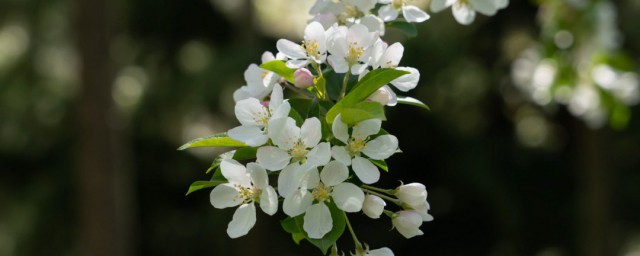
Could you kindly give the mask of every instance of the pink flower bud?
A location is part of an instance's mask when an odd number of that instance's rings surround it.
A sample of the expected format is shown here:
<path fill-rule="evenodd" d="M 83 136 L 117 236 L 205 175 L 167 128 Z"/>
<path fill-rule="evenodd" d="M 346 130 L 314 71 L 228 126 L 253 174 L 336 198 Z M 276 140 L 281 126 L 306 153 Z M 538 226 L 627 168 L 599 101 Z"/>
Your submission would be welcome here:
<path fill-rule="evenodd" d="M 308 69 L 304 68 L 300 68 L 294 72 L 294 79 L 295 77 L 294 85 L 299 88 L 304 89 L 310 87 L 314 85 L 314 77 L 313 75 Z"/>

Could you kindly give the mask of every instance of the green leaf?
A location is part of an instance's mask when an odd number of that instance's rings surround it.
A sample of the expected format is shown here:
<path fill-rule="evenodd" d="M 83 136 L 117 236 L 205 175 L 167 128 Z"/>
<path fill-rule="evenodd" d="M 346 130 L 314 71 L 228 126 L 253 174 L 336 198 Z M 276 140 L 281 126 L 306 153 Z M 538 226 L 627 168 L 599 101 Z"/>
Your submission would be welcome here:
<path fill-rule="evenodd" d="M 214 187 L 221 184 L 226 183 L 226 181 L 218 180 L 214 181 L 196 181 L 191 184 L 185 196 L 190 194 L 194 192 L 202 189 Z"/>
<path fill-rule="evenodd" d="M 226 133 L 220 133 L 212 135 L 205 137 L 195 139 L 181 146 L 178 150 L 182 150 L 190 148 L 201 147 L 246 147 L 247 145 L 241 142 L 228 137 Z"/>
<path fill-rule="evenodd" d="M 333 246 L 343 233 L 345 229 L 346 223 L 343 211 L 337 208 L 335 204 L 332 202 L 327 204 L 330 211 L 333 222 L 333 226 L 331 231 L 325 235 L 322 239 L 316 239 L 306 238 L 309 242 L 317 247 L 321 250 L 323 254 L 326 254 L 330 247 Z M 300 220 L 299 225 L 302 226 L 303 220 Z M 298 218 L 295 219 L 298 221 Z"/>
<path fill-rule="evenodd" d="M 235 160 L 240 161 L 244 160 L 255 159 L 256 157 L 257 149 L 259 148 L 255 147 L 244 147 L 236 150 L 235 151 L 232 158 Z"/>
<path fill-rule="evenodd" d="M 397 99 L 397 103 L 402 104 L 417 106 L 430 111 L 431 110 L 429 106 L 417 99 L 410 97 L 399 96 Z"/>
<path fill-rule="evenodd" d="M 395 22 L 386 23 L 387 27 L 393 28 L 399 30 L 405 34 L 408 38 L 412 38 L 417 36 L 418 32 L 416 28 L 415 24 L 406 22 L 404 21 L 393 21 Z"/>
<path fill-rule="evenodd" d="M 388 167 L 385 161 L 383 160 L 379 160 L 369 159 L 370 163 L 371 162 L 383 170 L 387 172 L 388 172 Z"/>
<path fill-rule="evenodd" d="M 361 102 L 351 107 L 347 107 L 342 110 L 341 115 L 343 122 L 348 125 L 352 125 L 364 120 L 371 119 L 377 119 L 386 120 L 384 112 L 384 107 L 380 104 L 376 102 Z"/>
<path fill-rule="evenodd" d="M 306 237 L 307 236 L 303 233 L 292 233 L 292 238 L 297 245 L 301 244 L 300 243 L 300 241 L 304 240 Z"/>
<path fill-rule="evenodd" d="M 295 79 L 294 76 L 294 72 L 297 70 L 287 67 L 284 61 L 278 60 L 274 60 L 272 61 L 266 62 L 261 64 L 260 67 L 261 68 L 271 71 L 281 76 L 291 83 L 294 83 Z"/>
<path fill-rule="evenodd" d="M 214 159 L 211 165 L 207 170 L 206 172 L 207 174 L 211 171 L 219 167 L 219 166 L 223 159 L 227 159 L 232 158 L 233 155 L 235 154 L 236 150 L 231 150 L 233 151 L 226 152 L 221 154 L 215 158 Z"/>
<path fill-rule="evenodd" d="M 318 78 L 315 85 L 317 89 L 320 93 L 323 99 L 326 98 L 327 98 L 326 81 L 324 77 L 319 77 L 321 78 Z"/>
<path fill-rule="evenodd" d="M 351 107 L 363 101 L 367 98 L 379 88 L 388 83 L 401 76 L 410 73 L 405 71 L 392 69 L 379 69 L 372 71 L 365 75 L 344 98 L 336 103 L 328 112 L 326 116 L 326 120 L 330 125 L 337 115 L 345 108 Z"/>

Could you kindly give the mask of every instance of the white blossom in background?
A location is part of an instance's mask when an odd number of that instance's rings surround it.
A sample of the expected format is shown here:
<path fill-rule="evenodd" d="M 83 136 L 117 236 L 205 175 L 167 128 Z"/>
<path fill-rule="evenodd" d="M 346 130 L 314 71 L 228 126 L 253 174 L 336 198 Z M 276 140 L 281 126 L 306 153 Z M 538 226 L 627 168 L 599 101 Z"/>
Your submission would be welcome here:
<path fill-rule="evenodd" d="M 393 21 L 397 19 L 399 15 L 399 10 L 402 14 L 402 16 L 407 22 L 414 23 L 420 23 L 425 21 L 429 19 L 430 17 L 426 12 L 415 6 L 407 4 L 408 0 L 379 0 L 378 2 L 383 5 L 378 11 L 378 15 L 383 21 L 388 22 Z"/>
<path fill-rule="evenodd" d="M 255 98 L 261 100 L 271 93 L 273 87 L 277 82 L 280 76 L 270 71 L 264 70 L 255 64 L 251 64 L 244 72 L 244 77 L 247 84 L 241 87 L 234 92 L 233 97 L 235 102 L 249 98 Z M 268 51 L 262 54 L 262 63 L 268 62 L 274 60 L 284 60 L 285 56 L 279 53 L 275 56 L 270 52 Z"/>
<path fill-rule="evenodd" d="M 372 139 L 371 137 L 379 132 L 381 128 L 381 120 L 377 119 L 369 119 L 355 124 L 350 135 L 347 126 L 342 120 L 340 114 L 335 117 L 332 128 L 335 138 L 346 144 L 343 146 L 332 146 L 331 153 L 333 158 L 341 162 L 347 166 L 352 166 L 353 170 L 358 178 L 365 184 L 371 184 L 379 181 L 380 173 L 377 167 L 369 160 L 365 157 L 376 160 L 383 160 L 388 158 L 398 150 L 398 141 L 396 137 L 389 134 L 381 135 Z"/>
<path fill-rule="evenodd" d="M 343 73 L 350 72 L 357 76 L 367 68 L 372 45 L 378 40 L 380 34 L 373 32 L 369 32 L 368 28 L 361 24 L 355 24 L 350 27 L 342 26 L 335 27 L 328 36 L 328 50 L 331 54 L 328 58 L 329 63 L 336 73 Z"/>
<path fill-rule="evenodd" d="M 317 22 L 312 22 L 305 27 L 304 40 L 301 45 L 286 39 L 281 39 L 277 41 L 277 49 L 290 60 L 287 61 L 287 66 L 291 68 L 298 68 L 306 66 L 311 62 L 318 63 L 316 64 L 324 63 L 327 57 L 327 33 L 322 25 Z"/>
<path fill-rule="evenodd" d="M 463 25 L 469 25 L 475 20 L 476 12 L 489 16 L 495 15 L 498 10 L 505 8 L 508 4 L 508 0 L 432 0 L 430 7 L 433 12 L 439 12 L 449 7 L 451 7 L 453 15 L 457 22 Z"/>
<path fill-rule="evenodd" d="M 408 72 L 410 73 L 397 78 L 390 82 L 391 85 L 404 92 L 414 89 L 417 85 L 421 76 L 417 69 L 410 67 L 398 67 L 399 64 L 403 56 L 404 48 L 401 43 L 395 43 L 389 46 L 389 45 L 380 39 L 376 41 L 372 49 L 371 59 L 369 64 L 373 69 L 382 68 L 391 68 Z M 390 95 L 391 99 L 390 101 L 394 103 L 397 98 L 394 94 Z M 366 73 L 366 72 L 360 73 L 360 80 Z"/>
<path fill-rule="evenodd" d="M 226 159 L 221 162 L 220 166 L 222 174 L 229 182 L 217 186 L 210 192 L 210 202 L 216 208 L 221 209 L 229 207 L 239 206 L 236 210 L 231 221 L 228 226 L 227 233 L 231 238 L 235 238 L 246 235 L 251 228 L 255 225 L 256 217 L 255 202 L 259 203 L 261 209 L 269 215 L 276 214 L 278 207 L 278 196 L 274 188 L 269 185 L 266 170 L 257 164 L 253 163 L 249 163 L 246 167 L 234 160 L 230 159 Z"/>
<path fill-rule="evenodd" d="M 250 146 L 260 146 L 265 144 L 269 138 L 267 134 L 269 120 L 287 117 L 291 108 L 289 102 L 283 100 L 283 92 L 281 86 L 275 86 L 271 94 L 270 101 L 265 103 L 261 102 L 255 98 L 250 98 L 238 101 L 235 106 L 235 114 L 241 125 L 237 127 L 233 128 L 228 131 L 228 136 L 234 139 L 245 143 Z"/>
<path fill-rule="evenodd" d="M 320 239 L 332 229 L 333 223 L 330 211 L 325 202 L 332 199 L 338 208 L 346 212 L 357 212 L 361 210 L 365 199 L 364 192 L 357 186 L 346 181 L 349 175 L 348 168 L 342 163 L 337 161 L 333 161 L 326 164 L 319 174 L 316 167 L 307 173 L 306 178 L 301 184 L 300 188 L 291 196 L 285 198 L 283 205 L 283 211 L 289 216 L 294 217 L 304 213 L 305 214 L 303 228 L 310 238 Z"/>

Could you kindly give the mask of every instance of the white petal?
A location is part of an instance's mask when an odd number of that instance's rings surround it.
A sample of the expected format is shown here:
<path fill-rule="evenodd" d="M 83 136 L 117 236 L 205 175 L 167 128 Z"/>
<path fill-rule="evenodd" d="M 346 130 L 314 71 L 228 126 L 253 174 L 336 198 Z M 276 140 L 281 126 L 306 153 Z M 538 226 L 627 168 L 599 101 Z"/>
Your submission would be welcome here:
<path fill-rule="evenodd" d="M 353 43 L 357 42 L 359 47 L 368 47 L 374 43 L 373 33 L 370 33 L 366 26 L 365 26 L 361 24 L 354 24 L 348 29 L 347 36 L 347 41 L 351 43 Z"/>
<path fill-rule="evenodd" d="M 352 161 L 352 168 L 356 175 L 362 182 L 366 184 L 370 184 L 374 183 L 378 181 L 380 176 L 380 173 L 375 165 L 368 160 L 359 156 L 355 156 Z"/>
<path fill-rule="evenodd" d="M 397 151 L 398 147 L 398 141 L 396 137 L 392 135 L 382 135 L 368 142 L 362 152 L 368 156 L 373 159 L 380 160 L 386 159 L 392 155 Z"/>
<path fill-rule="evenodd" d="M 255 163 L 248 163 L 247 166 L 247 170 L 254 186 L 259 189 L 263 189 L 268 186 L 268 176 L 266 170 L 261 166 Z"/>
<path fill-rule="evenodd" d="M 348 132 L 348 128 L 346 124 L 342 121 L 341 116 L 341 114 L 338 114 L 334 119 L 332 126 L 332 130 L 335 138 L 346 144 L 348 143 L 349 136 Z"/>
<path fill-rule="evenodd" d="M 283 91 L 281 86 L 274 86 L 274 87 L 270 96 L 269 107 L 269 108 L 271 112 L 275 112 L 283 102 Z"/>
<path fill-rule="evenodd" d="M 366 195 L 363 205 L 363 212 L 369 217 L 373 219 L 378 219 L 384 211 L 384 207 L 386 206 L 386 202 L 384 200 L 377 196 L 373 195 Z"/>
<path fill-rule="evenodd" d="M 270 51 L 266 51 L 262 54 L 261 59 L 262 63 L 268 62 L 274 60 L 275 60 L 275 56 Z"/>
<path fill-rule="evenodd" d="M 361 210 L 364 202 L 365 196 L 362 190 L 357 186 L 351 183 L 344 182 L 334 187 L 332 193 L 332 197 L 335 201 L 338 208 L 343 210 L 346 212 L 357 212 Z"/>
<path fill-rule="evenodd" d="M 284 118 L 288 117 L 291 107 L 289 102 L 287 101 L 285 101 L 273 112 L 272 113 L 271 119 Z"/>
<path fill-rule="evenodd" d="M 296 125 L 295 120 L 289 117 L 284 118 L 272 118 L 268 123 L 268 135 L 277 146 L 285 150 L 292 149 L 295 144 L 299 139 L 300 135 L 300 129 Z"/>
<path fill-rule="evenodd" d="M 396 42 L 387 48 L 379 62 L 380 65 L 384 68 L 393 68 L 397 67 L 403 55 L 404 48 L 401 44 Z"/>
<path fill-rule="evenodd" d="M 387 89 L 386 90 L 389 94 L 389 102 L 385 105 L 389 106 L 393 106 L 397 105 L 397 100 L 398 98 L 395 92 L 387 85 L 386 85 L 382 87 Z"/>
<path fill-rule="evenodd" d="M 307 59 L 302 59 L 298 60 L 289 60 L 286 62 L 286 66 L 290 68 L 296 69 L 301 68 L 306 66 L 309 62 Z"/>
<path fill-rule="evenodd" d="M 392 81 L 391 84 L 393 85 L 400 90 L 404 92 L 406 92 L 416 87 L 418 83 L 420 78 L 420 74 L 418 70 L 414 68 L 406 67 L 398 67 L 397 70 L 401 70 L 410 72 L 410 74 L 406 74 L 399 77 Z"/>
<path fill-rule="evenodd" d="M 307 163 L 308 163 L 315 166 L 321 166 L 326 164 L 330 161 L 331 157 L 331 152 L 330 145 L 328 142 L 324 142 L 319 144 L 310 151 L 307 154 Z"/>
<path fill-rule="evenodd" d="M 383 247 L 383 248 L 372 250 L 368 252 L 365 256 L 394 256 L 393 252 L 388 248 L 387 247 Z"/>
<path fill-rule="evenodd" d="M 309 118 L 305 120 L 300 130 L 300 136 L 306 147 L 311 148 L 317 146 L 322 136 L 322 129 L 321 124 L 318 118 L 314 117 L 313 118 Z"/>
<path fill-rule="evenodd" d="M 245 84 L 245 86 L 243 86 L 234 91 L 233 96 L 234 102 L 237 102 L 244 99 L 250 98 L 251 96 L 250 91 L 249 93 L 248 88 Z"/>
<path fill-rule="evenodd" d="M 385 32 L 385 28 L 384 21 L 380 18 L 372 14 L 370 14 L 365 16 L 360 19 L 360 23 L 364 25 L 372 32 L 378 32 L 382 36 Z"/>
<path fill-rule="evenodd" d="M 212 205 L 216 208 L 221 209 L 235 206 L 240 205 L 243 201 L 239 197 L 239 190 L 231 184 L 226 183 L 217 186 L 211 191 L 210 196 L 210 201 Z"/>
<path fill-rule="evenodd" d="M 243 165 L 235 160 L 231 159 L 223 159 L 220 165 L 221 171 L 223 175 L 230 183 L 234 183 L 239 184 L 245 187 L 250 187 L 251 185 L 250 178 L 244 165 Z"/>
<path fill-rule="evenodd" d="M 302 179 L 307 173 L 309 169 L 305 168 L 299 168 L 301 167 L 298 163 L 294 163 L 285 167 L 280 173 L 278 177 L 278 192 L 282 197 L 286 198 L 292 195 L 299 186 Z"/>
<path fill-rule="evenodd" d="M 349 166 L 351 165 L 351 157 L 347 151 L 345 146 L 336 146 L 332 147 L 331 152 L 332 157 L 338 161 L 342 162 L 344 165 Z"/>
<path fill-rule="evenodd" d="M 227 134 L 229 137 L 242 142 L 250 146 L 255 147 L 263 145 L 269 140 L 268 136 L 264 132 L 261 127 L 253 125 L 243 125 L 230 129 Z"/>
<path fill-rule="evenodd" d="M 336 29 L 331 28 L 327 31 L 328 39 L 327 50 L 333 55 L 340 58 L 344 58 L 348 52 L 349 48 L 348 43 L 346 38 L 348 29 L 344 26 L 340 26 L 335 28 Z M 331 55 L 328 60 L 331 61 Z"/>
<path fill-rule="evenodd" d="M 368 66 L 368 63 L 363 63 L 365 64 L 356 64 L 352 65 L 351 69 L 351 73 L 354 75 L 358 75 L 363 72 L 365 71 Z M 361 57 L 360 60 L 364 60 L 365 58 L 366 57 Z"/>
<path fill-rule="evenodd" d="M 369 136 L 377 134 L 380 131 L 381 127 L 381 122 L 383 122 L 379 119 L 369 119 L 360 122 L 353 126 L 352 137 L 358 139 L 364 139 L 368 137 Z"/>
<path fill-rule="evenodd" d="M 506 7 L 508 4 L 509 0 L 493 0 L 492 2 L 494 6 L 498 9 L 502 9 Z"/>
<path fill-rule="evenodd" d="M 464 4 L 456 4 L 452 6 L 452 10 L 454 18 L 461 24 L 463 25 L 467 25 L 471 24 L 474 20 L 476 15 L 474 10 L 470 8 L 469 7 L 468 5 Z"/>
<path fill-rule="evenodd" d="M 297 189 L 291 196 L 284 199 L 283 206 L 283 210 L 288 216 L 293 217 L 297 216 L 305 212 L 313 202 L 313 197 L 311 193 L 305 189 Z"/>
<path fill-rule="evenodd" d="M 255 87 L 251 89 L 263 89 L 265 85 L 264 86 L 263 74 L 264 70 L 259 67 L 258 65 L 254 64 L 250 64 L 244 73 L 244 77 L 249 87 Z"/>
<path fill-rule="evenodd" d="M 301 45 L 295 43 L 285 39 L 280 39 L 279 41 L 278 39 L 276 46 L 279 51 L 288 57 L 294 59 L 303 59 L 307 57 L 305 51 Z"/>
<path fill-rule="evenodd" d="M 271 146 L 259 147 L 256 154 L 257 158 L 257 162 L 266 169 L 271 171 L 275 171 L 283 169 L 289 162 L 291 158 L 287 151 L 276 147 Z"/>
<path fill-rule="evenodd" d="M 384 20 L 386 22 L 392 21 L 396 20 L 398 16 L 398 12 L 393 6 L 389 5 L 384 5 L 386 6 L 382 6 L 378 11 L 378 16 Z"/>
<path fill-rule="evenodd" d="M 332 219 L 331 214 L 329 209 L 323 202 L 310 206 L 307 210 L 305 214 L 304 219 L 303 229 L 306 231 L 309 238 L 320 239 L 326 234 L 331 231 L 332 227 Z"/>
<path fill-rule="evenodd" d="M 347 166 L 340 162 L 334 160 L 325 165 L 320 174 L 320 178 L 322 182 L 326 185 L 331 186 L 335 186 L 343 182 L 348 178 L 349 172 Z"/>
<path fill-rule="evenodd" d="M 496 7 L 495 7 L 491 1 L 483 0 L 469 0 L 469 2 L 473 8 L 474 9 L 479 12 L 485 15 L 492 16 L 493 14 L 494 16 L 497 11 Z"/>
<path fill-rule="evenodd" d="M 255 205 L 253 203 L 241 205 L 236 211 L 233 216 L 232 221 L 228 224 L 227 232 L 230 238 L 235 238 L 246 235 L 249 231 L 255 224 L 256 220 L 256 214 Z"/>
<path fill-rule="evenodd" d="M 435 12 L 439 12 L 450 6 L 458 0 L 432 0 L 430 7 L 431 11 Z"/>
<path fill-rule="evenodd" d="M 262 124 L 257 122 L 257 120 L 264 116 L 266 117 L 266 110 L 257 98 L 249 98 L 247 99 L 241 100 L 236 103 L 234 110 L 235 110 L 235 114 L 239 122 L 243 125 L 248 125 L 265 126 Z"/>
<path fill-rule="evenodd" d="M 334 55 L 330 55 L 327 60 L 336 73 L 345 73 L 349 71 L 349 66 L 345 59 L 341 57 Z"/>
<path fill-rule="evenodd" d="M 323 26 L 318 22 L 312 22 L 307 25 L 304 32 L 305 36 L 305 40 L 310 40 L 315 41 L 318 45 L 318 50 L 321 54 L 322 53 L 326 52 L 326 41 L 325 30 Z"/>
<path fill-rule="evenodd" d="M 406 5 L 402 7 L 403 16 L 407 22 L 421 23 L 429 19 L 430 17 L 427 13 L 418 8 L 418 7 L 410 5 Z"/>
<path fill-rule="evenodd" d="M 278 208 L 278 196 L 274 188 L 270 186 L 267 186 L 267 187 L 263 189 L 261 194 L 260 197 L 260 207 L 263 211 L 264 212 L 269 215 L 272 215 L 276 213 Z"/>

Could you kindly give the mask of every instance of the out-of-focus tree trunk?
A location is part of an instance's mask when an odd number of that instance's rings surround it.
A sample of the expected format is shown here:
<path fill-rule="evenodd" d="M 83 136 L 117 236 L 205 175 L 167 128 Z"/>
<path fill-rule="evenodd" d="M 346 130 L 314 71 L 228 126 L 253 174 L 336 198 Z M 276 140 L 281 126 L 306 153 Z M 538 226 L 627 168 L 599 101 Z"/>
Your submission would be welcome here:
<path fill-rule="evenodd" d="M 582 124 L 576 124 L 577 151 L 578 181 L 578 237 L 579 251 L 580 255 L 589 256 L 601 256 L 616 255 L 611 244 L 611 196 L 612 168 L 608 168 L 606 139 L 602 138 L 605 132 L 589 130 Z"/>
<path fill-rule="evenodd" d="M 119 118 L 117 108 L 114 107 L 111 90 L 114 79 L 115 67 L 109 56 L 109 46 L 113 31 L 113 20 L 111 11 L 115 2 L 108 0 L 73 0 L 75 9 L 74 24 L 77 45 L 80 57 L 80 89 L 77 105 L 77 149 L 76 156 L 77 160 L 75 181 L 77 194 L 79 249 L 81 255 L 132 255 L 132 228 L 133 192 L 130 172 L 126 168 L 124 138 L 122 130 L 114 129 L 112 123 Z"/>

